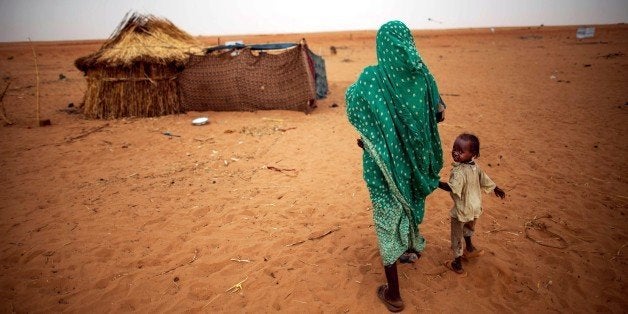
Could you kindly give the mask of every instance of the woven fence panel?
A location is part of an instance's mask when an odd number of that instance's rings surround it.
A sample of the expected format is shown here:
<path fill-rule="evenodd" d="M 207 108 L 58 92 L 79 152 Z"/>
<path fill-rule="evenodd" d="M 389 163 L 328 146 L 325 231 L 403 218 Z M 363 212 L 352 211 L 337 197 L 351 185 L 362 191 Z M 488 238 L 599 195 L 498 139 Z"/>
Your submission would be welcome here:
<path fill-rule="evenodd" d="M 313 109 L 316 92 L 313 71 L 308 62 L 308 57 L 304 46 L 299 45 L 280 54 L 260 53 L 253 54 L 249 49 L 237 50 L 216 55 L 210 54 L 203 56 L 192 56 L 184 71 L 178 77 L 181 95 L 182 107 L 187 111 L 248 111 L 278 109 L 283 110 L 294 110 L 308 112 Z"/>

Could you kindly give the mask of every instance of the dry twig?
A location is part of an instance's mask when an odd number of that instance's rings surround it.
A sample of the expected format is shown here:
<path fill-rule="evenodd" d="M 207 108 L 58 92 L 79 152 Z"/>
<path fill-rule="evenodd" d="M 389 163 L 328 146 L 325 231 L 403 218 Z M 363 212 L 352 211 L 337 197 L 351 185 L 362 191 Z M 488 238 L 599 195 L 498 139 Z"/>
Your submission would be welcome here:
<path fill-rule="evenodd" d="M 533 292 L 538 294 L 539 293 L 538 290 L 535 290 L 528 285 L 524 283 L 521 284 L 523 285 L 529 289 Z"/>
<path fill-rule="evenodd" d="M 627 244 L 628 246 L 628 243 L 624 243 L 618 250 L 616 254 L 609 260 L 612 261 L 622 256 L 621 255 L 623 249 Z"/>
<path fill-rule="evenodd" d="M 3 99 L 11 83 L 11 81 L 9 81 L 6 86 L 2 93 L 0 95 L 0 116 L 7 124 L 11 125 L 13 124 L 8 118 L 6 114 L 5 108 L 4 106 Z"/>
<path fill-rule="evenodd" d="M 296 129 L 296 127 L 289 127 L 287 128 L 276 128 L 277 131 L 286 132 L 286 131 Z"/>
<path fill-rule="evenodd" d="M 201 309 L 203 309 L 213 302 L 214 300 L 218 298 L 221 294 L 218 294 L 212 298 L 208 303 L 204 305 Z"/>
<path fill-rule="evenodd" d="M 225 291 L 225 292 L 229 292 L 234 293 L 243 290 L 242 283 L 246 281 L 248 279 L 248 275 L 245 279 L 237 283 Z"/>
<path fill-rule="evenodd" d="M 39 125 L 40 121 L 40 115 L 39 94 L 39 75 L 37 57 L 34 46 L 30 38 L 28 38 L 29 42 L 31 46 L 34 58 L 35 63 L 36 77 L 36 116 L 37 122 Z"/>
<path fill-rule="evenodd" d="M 163 275 L 171 272 L 181 267 L 187 265 L 183 263 L 180 264 L 166 271 L 156 275 L 157 276 Z M 193 263 L 197 258 L 198 254 L 198 250 L 195 250 L 193 258 L 189 261 L 187 263 L 188 265 Z"/>
<path fill-rule="evenodd" d="M 286 174 L 288 176 L 294 177 L 297 176 L 298 172 L 297 169 L 292 169 L 280 168 L 272 166 L 265 166 L 266 169 L 272 170 Z"/>
<path fill-rule="evenodd" d="M 308 240 L 314 240 L 322 238 L 336 231 L 340 230 L 340 227 L 336 227 L 336 228 L 330 230 L 326 232 L 321 235 L 316 236 L 312 236 L 308 237 L 308 239 L 300 241 L 291 244 L 285 245 L 288 247 L 293 246 L 304 243 L 305 242 Z"/>
<path fill-rule="evenodd" d="M 109 126 L 109 123 L 107 123 L 103 125 L 98 127 L 93 128 L 85 132 L 84 132 L 77 136 L 66 139 L 66 142 L 74 142 L 75 140 L 83 138 L 93 133 L 100 131 L 105 128 Z"/>

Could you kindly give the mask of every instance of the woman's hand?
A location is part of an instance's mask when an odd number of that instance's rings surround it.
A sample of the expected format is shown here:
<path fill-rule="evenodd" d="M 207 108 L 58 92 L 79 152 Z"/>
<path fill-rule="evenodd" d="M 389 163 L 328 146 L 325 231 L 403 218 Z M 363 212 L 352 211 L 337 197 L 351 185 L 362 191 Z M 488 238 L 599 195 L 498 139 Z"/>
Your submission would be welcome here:
<path fill-rule="evenodd" d="M 360 148 L 364 149 L 364 143 L 362 139 L 360 138 L 357 139 L 357 144 Z"/>

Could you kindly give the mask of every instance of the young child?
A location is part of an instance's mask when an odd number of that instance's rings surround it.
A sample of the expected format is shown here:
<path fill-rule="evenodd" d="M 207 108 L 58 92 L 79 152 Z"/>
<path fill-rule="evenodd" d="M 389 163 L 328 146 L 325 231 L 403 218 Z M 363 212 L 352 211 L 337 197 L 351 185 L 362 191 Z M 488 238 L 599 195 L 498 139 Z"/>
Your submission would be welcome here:
<path fill-rule="evenodd" d="M 454 202 L 454 206 L 451 210 L 451 247 L 454 253 L 454 260 L 445 262 L 448 268 L 459 274 L 464 274 L 461 258 L 468 259 L 482 255 L 483 251 L 473 246 L 471 239 L 474 232 L 476 220 L 482 214 L 481 191 L 488 193 L 492 191 L 499 197 L 503 199 L 506 193 L 497 186 L 479 166 L 475 164 L 474 159 L 480 157 L 480 145 L 479 140 L 474 134 L 462 133 L 456 139 L 452 148 L 453 168 L 448 182 L 439 182 L 439 188 L 449 192 Z M 463 253 L 463 237 L 466 245 Z"/>

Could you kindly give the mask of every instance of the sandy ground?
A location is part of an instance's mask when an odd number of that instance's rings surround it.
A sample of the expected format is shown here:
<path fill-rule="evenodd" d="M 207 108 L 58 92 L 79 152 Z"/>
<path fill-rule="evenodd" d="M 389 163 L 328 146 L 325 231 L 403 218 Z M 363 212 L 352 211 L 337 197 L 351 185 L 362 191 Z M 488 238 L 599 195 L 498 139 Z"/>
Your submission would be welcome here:
<path fill-rule="evenodd" d="M 311 114 L 285 111 L 243 112 L 190 112 L 181 115 L 101 121 L 62 111 L 71 103 L 80 104 L 87 83 L 72 61 L 100 48 L 100 41 L 34 43 L 39 66 L 41 119 L 51 119 L 52 127 L 37 127 L 34 55 L 28 43 L 0 43 L 0 72 L 3 85 L 11 83 L 2 103 L 11 124 L 0 127 L 0 312 L 323 312 L 387 312 L 375 295 L 376 287 L 385 281 L 373 228 L 371 205 L 361 174 L 361 151 L 355 144 L 356 134 L 345 116 L 344 91 L 364 66 L 375 62 L 374 31 L 319 34 L 225 37 L 219 40 L 242 39 L 249 43 L 308 40 L 310 47 L 326 59 L 330 93 Z M 456 135 L 463 131 L 475 132 L 482 141 L 480 164 L 508 194 L 504 201 L 490 195 L 484 197 L 485 212 L 478 226 L 476 241 L 488 254 L 465 264 L 469 276 L 463 278 L 441 266 L 450 257 L 448 211 L 452 203 L 448 193 L 436 190 L 428 199 L 422 231 L 428 242 L 422 258 L 414 264 L 399 266 L 401 290 L 408 312 L 626 312 L 627 279 L 628 129 L 628 25 L 598 26 L 594 39 L 575 40 L 576 27 L 415 32 L 418 49 L 435 76 L 448 107 L 446 120 L 440 127 L 446 165 L 451 163 L 450 148 Z M 191 119 L 207 115 L 212 123 L 204 126 L 191 126 Z M 218 38 L 200 38 L 207 45 L 217 44 Z M 447 179 L 451 167 L 445 167 L 440 175 Z"/>

